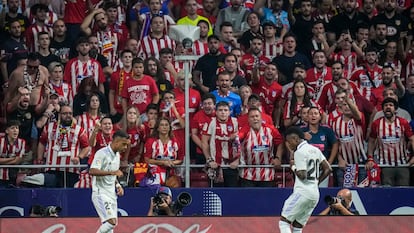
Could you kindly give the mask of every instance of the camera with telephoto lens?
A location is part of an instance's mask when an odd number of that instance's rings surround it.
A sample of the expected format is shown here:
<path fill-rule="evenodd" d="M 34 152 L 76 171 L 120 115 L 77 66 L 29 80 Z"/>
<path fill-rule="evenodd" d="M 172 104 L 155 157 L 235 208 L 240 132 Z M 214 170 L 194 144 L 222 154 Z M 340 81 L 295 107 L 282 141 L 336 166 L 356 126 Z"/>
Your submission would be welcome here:
<path fill-rule="evenodd" d="M 335 197 L 327 195 L 326 197 L 325 195 L 324 201 L 329 205 L 335 204 L 337 203 L 341 203 L 345 208 L 346 206 L 345 200 L 341 197 Z"/>
<path fill-rule="evenodd" d="M 184 207 L 186 207 L 190 205 L 192 201 L 192 197 L 190 193 L 184 192 L 183 192 L 179 194 L 176 201 L 174 202 L 173 209 L 176 214 L 176 216 L 178 216 L 182 215 L 182 211 Z"/>
<path fill-rule="evenodd" d="M 154 204 L 159 205 L 161 205 L 164 201 L 162 196 L 163 195 L 159 193 L 157 194 L 154 196 L 153 195 L 153 200 Z"/>
<path fill-rule="evenodd" d="M 63 209 L 59 206 L 49 206 L 45 207 L 45 208 L 43 212 L 43 216 L 48 217 L 57 217 L 59 212 L 63 211 L 61 210 Z"/>

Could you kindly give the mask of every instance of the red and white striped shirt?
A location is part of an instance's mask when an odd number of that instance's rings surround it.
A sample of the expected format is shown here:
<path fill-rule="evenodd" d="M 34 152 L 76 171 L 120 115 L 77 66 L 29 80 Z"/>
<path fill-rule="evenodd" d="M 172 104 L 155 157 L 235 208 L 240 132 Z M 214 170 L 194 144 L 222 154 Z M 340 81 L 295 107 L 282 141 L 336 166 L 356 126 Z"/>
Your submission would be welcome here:
<path fill-rule="evenodd" d="M 138 56 L 144 59 L 153 56 L 158 59 L 159 59 L 159 51 L 163 48 L 169 48 L 173 50 L 174 51 L 176 46 L 175 41 L 171 39 L 168 35 L 164 35 L 161 39 L 153 38 L 149 35 L 144 37 L 141 41 L 139 48 Z"/>
<path fill-rule="evenodd" d="M 325 111 L 327 111 L 330 106 L 334 103 L 335 96 L 335 92 L 339 89 L 338 88 L 334 83 L 330 82 L 324 85 L 319 93 L 319 95 L 316 99 L 318 103 L 322 108 Z"/>
<path fill-rule="evenodd" d="M 303 103 L 296 103 L 296 105 L 293 110 L 295 110 L 291 113 L 290 107 L 292 104 L 291 105 L 291 100 L 287 100 L 285 104 L 283 114 L 283 119 L 289 119 L 296 115 L 298 115 L 300 111 L 303 107 L 317 107 L 318 109 L 323 111 L 319 105 L 315 102 L 311 100 L 311 106 L 305 106 L 305 104 Z"/>
<path fill-rule="evenodd" d="M 39 47 L 38 36 L 39 32 L 48 32 L 50 38 L 54 37 L 53 36 L 53 29 L 50 27 L 46 25 L 42 26 L 38 26 L 37 24 L 31 24 L 26 30 L 25 37 L 26 35 L 26 45 L 29 52 L 37 52 L 39 51 Z"/>
<path fill-rule="evenodd" d="M 143 23 L 141 31 L 137 33 L 140 35 L 140 40 L 141 40 L 146 36 L 150 34 L 151 28 L 150 30 L 150 25 L 152 17 L 151 16 L 151 12 L 146 12 L 148 13 L 141 14 L 140 16 Z M 164 20 L 164 34 L 167 34 L 168 32 L 169 27 L 176 24 L 174 20 L 168 15 L 162 15 L 162 16 Z M 163 13 L 161 12 L 160 12 L 161 14 Z"/>
<path fill-rule="evenodd" d="M 275 148 L 283 141 L 282 137 L 278 131 L 273 126 L 269 125 L 263 125 L 258 132 L 249 127 L 243 128 L 239 134 L 241 142 L 241 148 L 240 165 L 271 165 L 272 160 L 274 156 Z M 270 181 L 274 180 L 275 176 L 275 172 L 274 168 L 240 168 L 240 177 L 247 180 L 260 181 Z"/>
<path fill-rule="evenodd" d="M 160 139 L 156 138 L 149 138 L 145 144 L 145 148 L 144 152 L 145 158 L 148 158 L 158 160 L 168 160 L 172 161 L 177 160 L 184 160 L 184 153 L 183 148 L 184 146 L 179 144 L 179 143 L 175 138 L 171 138 L 168 142 L 164 144 Z M 151 167 L 156 167 L 159 172 L 155 175 L 157 175 L 156 180 L 159 180 L 161 185 L 165 183 L 166 177 L 167 168 L 163 166 L 155 165 L 151 165 Z M 170 175 L 174 175 L 174 170 L 170 170 Z"/>
<path fill-rule="evenodd" d="M 333 82 L 329 82 L 323 86 L 321 91 L 319 95 L 316 99 L 318 104 L 321 106 L 323 110 L 328 112 L 331 108 L 331 107 L 334 103 L 335 97 L 335 93 L 338 89 L 338 88 Z M 350 83 L 351 88 L 349 96 L 352 99 L 354 99 L 354 94 L 359 95 L 360 93 L 358 89 L 354 83 L 350 81 L 349 85 Z"/>
<path fill-rule="evenodd" d="M 1 151 L 0 157 L 3 158 L 9 158 L 16 157 L 23 158 L 23 156 L 25 152 L 26 143 L 24 139 L 17 138 L 13 144 L 10 144 L 8 138 L 7 140 L 7 135 L 0 137 L 0 153 Z M 8 180 L 10 179 L 9 174 L 9 169 L 7 168 L 0 168 L 0 180 Z"/>
<path fill-rule="evenodd" d="M 384 164 L 397 166 L 406 164 L 408 162 L 407 149 L 407 145 L 406 141 L 414 135 L 409 124 L 405 119 L 396 116 L 394 122 L 388 122 L 384 116 L 374 121 L 371 126 L 371 130 L 370 137 L 376 139 L 378 146 L 376 151 L 379 156 L 379 164 Z"/>
<path fill-rule="evenodd" d="M 406 66 L 405 67 L 405 71 L 403 68 L 402 72 L 402 76 L 400 76 L 404 78 L 405 81 L 407 79 L 408 75 L 414 74 L 414 58 L 413 51 L 410 50 L 407 54 L 405 61 Z"/>
<path fill-rule="evenodd" d="M 350 78 L 350 80 L 354 82 L 357 86 L 361 93 L 361 95 L 370 101 L 372 93 L 372 89 L 375 88 L 379 87 L 382 83 L 382 77 L 381 75 L 382 71 L 382 67 L 377 65 L 373 68 L 374 69 L 360 67 L 353 72 Z M 375 87 L 371 84 L 374 83 Z M 369 75 L 369 77 L 368 78 L 367 71 Z"/>
<path fill-rule="evenodd" d="M 203 42 L 199 40 L 197 40 L 193 42 L 192 50 L 193 54 L 194 55 L 198 56 L 202 56 L 208 53 L 209 53 L 208 43 L 207 42 Z"/>
<path fill-rule="evenodd" d="M 92 147 L 92 150 L 88 159 L 88 164 L 91 165 L 95 154 L 98 150 L 107 146 L 112 142 L 112 133 L 108 135 L 103 135 L 101 131 L 97 133 L 96 138 L 96 143 L 94 147 Z"/>
<path fill-rule="evenodd" d="M 328 116 L 327 125 L 331 127 L 331 128 L 333 127 L 333 123 L 336 119 L 337 118 L 339 117 L 344 113 L 340 112 L 340 111 L 338 107 L 337 107 L 332 111 L 328 114 Z"/>
<path fill-rule="evenodd" d="M 173 63 L 174 67 L 177 72 L 182 71 L 184 71 L 184 66 L 185 62 L 183 61 L 174 61 Z M 191 73 L 193 67 L 195 67 L 195 65 L 197 61 L 198 60 L 190 60 L 188 61 L 189 63 L 189 68 L 190 68 L 189 72 Z M 173 81 L 174 83 L 174 80 Z"/>
<path fill-rule="evenodd" d="M 78 125 L 74 125 L 65 128 L 58 124 L 58 122 L 52 122 L 45 126 L 39 140 L 45 147 L 46 165 L 74 165 L 70 159 L 77 157 L 82 149 L 89 146 L 88 136 L 84 129 Z M 68 172 L 79 173 L 79 168 L 46 168 L 46 171 L 51 170 L 62 171 L 66 170 Z"/>
<path fill-rule="evenodd" d="M 111 30 L 104 31 L 98 30 L 96 33 L 99 45 L 99 50 L 100 54 L 107 58 L 109 66 L 114 69 L 117 64 L 119 48 L 119 42 L 121 38 L 121 37 L 118 33 L 114 32 Z"/>
<path fill-rule="evenodd" d="M 305 81 L 309 86 L 313 88 L 315 92 L 314 97 L 315 100 L 322 90 L 323 85 L 324 85 L 332 81 L 332 75 L 331 68 L 326 66 L 321 69 L 323 70 L 319 70 L 315 67 L 308 69 L 307 72 L 306 76 Z"/>
<path fill-rule="evenodd" d="M 96 118 L 92 118 L 90 114 L 86 112 L 85 112 L 77 118 L 77 124 L 82 127 L 87 134 L 89 139 L 91 137 L 93 129 L 95 128 L 96 122 L 100 120 L 100 117 L 98 113 L 98 116 Z"/>
<path fill-rule="evenodd" d="M 241 59 L 240 61 L 240 65 L 241 69 L 245 71 L 246 75 L 245 77 L 248 84 L 251 84 L 252 74 L 253 76 L 253 70 L 254 66 L 259 66 L 259 75 L 263 75 L 266 67 L 267 65 L 271 60 L 267 57 L 263 55 L 257 56 L 256 56 L 252 54 L 244 54 Z"/>
<path fill-rule="evenodd" d="M 185 62 L 183 61 L 173 61 L 173 65 L 176 72 L 184 71 L 184 66 Z M 167 80 L 174 86 L 175 86 L 175 77 L 169 71 L 165 69 L 164 72 L 164 74 Z M 197 61 L 198 60 L 188 60 L 189 64 L 189 73 L 191 74 L 193 68 L 194 68 Z"/>
<path fill-rule="evenodd" d="M 210 148 L 211 158 L 219 165 L 227 165 L 238 158 L 233 155 L 232 144 L 232 140 L 230 140 L 230 136 L 238 131 L 238 122 L 236 118 L 231 117 L 227 121 L 223 123 L 218 121 L 216 117 L 213 117 L 207 129 L 203 134 L 211 136 L 209 144 Z"/>
<path fill-rule="evenodd" d="M 351 76 L 352 72 L 356 69 L 357 65 L 357 55 L 355 52 L 351 52 L 351 55 L 350 55 L 346 57 L 342 55 L 342 52 L 338 52 L 331 55 L 331 60 L 334 61 L 340 61 L 344 66 L 343 72 L 343 76 L 347 78 L 348 80 Z"/>
<path fill-rule="evenodd" d="M 62 82 L 60 86 L 52 85 L 54 84 L 50 83 L 49 84 L 50 89 L 55 91 L 59 96 L 59 101 L 62 102 L 69 104 L 71 107 L 73 103 L 73 95 L 72 86 L 66 83 Z"/>
<path fill-rule="evenodd" d="M 267 58 L 271 60 L 274 58 L 283 54 L 283 43 L 270 43 L 265 41 L 264 43 L 263 50 L 263 55 L 267 57 Z"/>
<path fill-rule="evenodd" d="M 332 128 L 340 142 L 339 151 L 345 161 L 349 164 L 360 164 L 366 161 L 367 157 L 364 148 L 364 135 L 365 123 L 364 114 L 360 114 L 362 118 L 358 121 L 353 119 L 345 120 L 343 115 L 335 119 L 332 124 Z"/>
<path fill-rule="evenodd" d="M 97 60 L 91 58 L 84 62 L 81 61 L 77 58 L 73 58 L 66 64 L 64 74 L 64 81 L 69 84 L 72 85 L 73 95 L 77 95 L 77 90 L 79 85 L 84 78 L 92 77 L 98 87 L 100 83 L 105 83 L 105 77 L 101 66 Z"/>

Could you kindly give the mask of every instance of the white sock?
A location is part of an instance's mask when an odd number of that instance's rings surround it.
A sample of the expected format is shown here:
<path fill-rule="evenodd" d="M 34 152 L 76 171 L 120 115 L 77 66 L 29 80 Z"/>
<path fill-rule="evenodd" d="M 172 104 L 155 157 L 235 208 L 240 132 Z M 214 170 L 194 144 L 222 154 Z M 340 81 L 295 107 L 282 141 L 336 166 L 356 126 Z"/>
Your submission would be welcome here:
<path fill-rule="evenodd" d="M 302 228 L 299 228 L 293 227 L 293 233 L 302 233 Z"/>
<path fill-rule="evenodd" d="M 290 226 L 290 224 L 284 221 L 279 221 L 279 225 L 280 233 L 292 233 Z"/>
<path fill-rule="evenodd" d="M 113 225 L 108 222 L 104 222 L 100 227 L 97 232 L 98 233 L 109 233 L 113 232 L 113 230 L 115 226 L 116 225 Z"/>

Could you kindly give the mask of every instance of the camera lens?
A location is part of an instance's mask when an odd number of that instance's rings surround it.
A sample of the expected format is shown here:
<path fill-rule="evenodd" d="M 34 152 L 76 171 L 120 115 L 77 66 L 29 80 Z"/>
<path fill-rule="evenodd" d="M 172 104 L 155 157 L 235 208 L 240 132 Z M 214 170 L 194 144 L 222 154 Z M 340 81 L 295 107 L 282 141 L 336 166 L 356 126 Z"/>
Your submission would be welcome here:
<path fill-rule="evenodd" d="M 329 205 L 331 205 L 337 203 L 337 198 L 335 197 L 329 196 L 325 196 L 324 201 Z"/>
<path fill-rule="evenodd" d="M 161 196 L 159 195 L 157 195 L 153 197 L 153 202 L 157 205 L 159 205 L 163 203 L 163 200 Z"/>

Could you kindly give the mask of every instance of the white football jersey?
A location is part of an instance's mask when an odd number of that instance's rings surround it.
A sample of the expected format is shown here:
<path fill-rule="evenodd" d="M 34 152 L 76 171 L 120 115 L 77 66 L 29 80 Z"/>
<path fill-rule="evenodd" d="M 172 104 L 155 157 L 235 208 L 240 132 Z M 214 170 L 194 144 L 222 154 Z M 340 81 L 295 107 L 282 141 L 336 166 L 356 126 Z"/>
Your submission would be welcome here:
<path fill-rule="evenodd" d="M 319 191 L 318 186 L 320 171 L 320 166 L 323 160 L 327 160 L 326 159 L 322 152 L 317 148 L 307 143 L 307 141 L 304 141 L 298 145 L 297 149 L 294 153 L 294 159 L 297 172 L 298 171 L 305 170 L 307 174 L 306 179 L 300 180 L 297 176 L 295 180 L 294 192 L 298 192 L 305 195 L 312 200 L 319 200 Z"/>
<path fill-rule="evenodd" d="M 111 148 L 109 144 L 107 147 L 102 148 L 96 152 L 92 163 L 90 167 L 104 171 L 117 171 L 120 166 L 120 156 L 119 152 L 114 152 Z M 104 176 L 92 176 L 92 192 L 98 192 L 116 196 L 115 189 L 115 183 L 117 178 L 116 175 L 108 175 Z"/>

